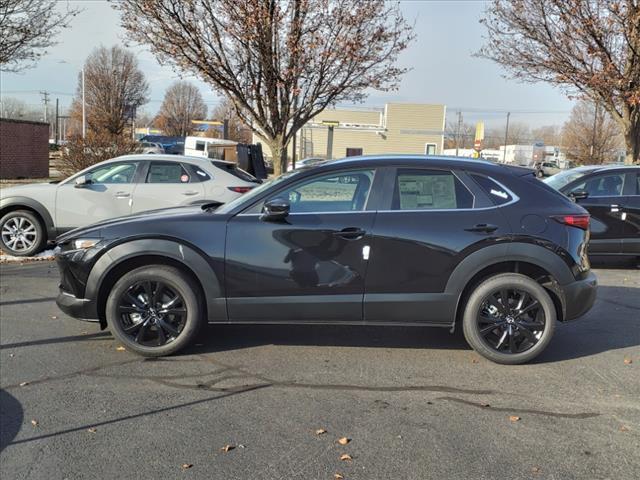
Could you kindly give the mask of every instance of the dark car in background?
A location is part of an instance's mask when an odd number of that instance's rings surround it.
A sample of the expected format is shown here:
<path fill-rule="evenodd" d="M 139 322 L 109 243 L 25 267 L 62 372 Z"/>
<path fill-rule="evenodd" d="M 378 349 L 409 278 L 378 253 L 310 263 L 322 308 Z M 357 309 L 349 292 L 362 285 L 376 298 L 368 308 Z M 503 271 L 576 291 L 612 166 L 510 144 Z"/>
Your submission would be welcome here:
<path fill-rule="evenodd" d="M 62 251 L 57 257 L 61 278 L 58 306 L 70 316 L 97 320 L 129 349 L 146 356 L 168 355 L 191 343 L 203 323 L 369 325 L 462 328 L 468 343 L 484 357 L 505 364 L 525 363 L 540 354 L 551 340 L 557 322 L 578 318 L 592 307 L 598 286 L 587 257 L 589 214 L 581 207 L 535 178 L 533 171 L 475 160 L 414 156 L 379 157 L 353 157 L 287 173 L 216 209 L 209 205 L 152 212 L 110 221 L 75 230 L 58 239 Z"/>
<path fill-rule="evenodd" d="M 602 165 L 600 166 L 584 166 L 565 171 L 544 180 L 545 183 L 573 199 L 591 214 L 589 255 L 623 256 L 640 259 L 640 166 Z"/>

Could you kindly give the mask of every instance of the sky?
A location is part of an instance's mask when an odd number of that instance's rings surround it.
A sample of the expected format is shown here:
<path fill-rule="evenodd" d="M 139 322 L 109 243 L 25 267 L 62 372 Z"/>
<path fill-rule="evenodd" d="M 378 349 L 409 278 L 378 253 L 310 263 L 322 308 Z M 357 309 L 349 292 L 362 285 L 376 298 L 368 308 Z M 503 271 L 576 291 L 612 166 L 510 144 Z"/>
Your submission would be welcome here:
<path fill-rule="evenodd" d="M 401 9 L 408 21 L 415 24 L 416 39 L 400 57 L 400 64 L 411 69 L 404 77 L 396 92 L 372 92 L 361 107 L 382 107 L 387 102 L 433 103 L 446 105 L 449 120 L 461 109 L 465 122 L 473 123 L 483 119 L 488 126 L 497 126 L 504 123 L 507 111 L 512 111 L 511 122 L 526 122 L 533 127 L 544 125 L 561 125 L 567 118 L 573 104 L 559 89 L 543 83 L 532 84 L 506 79 L 500 66 L 488 60 L 474 57 L 473 53 L 479 49 L 483 41 L 484 27 L 478 22 L 487 4 L 481 0 L 455 1 L 406 0 L 401 2 Z M 18 74 L 1 72 L 0 77 L 0 96 L 20 99 L 31 105 L 42 105 L 40 91 L 50 91 L 53 104 L 58 97 L 62 107 L 68 106 L 76 89 L 78 74 L 87 56 L 99 45 L 123 45 L 126 40 L 118 15 L 105 0 L 61 0 L 57 8 L 66 8 L 67 3 L 84 9 L 59 36 L 57 45 L 51 47 L 35 67 Z M 169 67 L 160 65 L 146 48 L 134 45 L 130 47 L 136 55 L 150 85 L 150 102 L 142 108 L 151 115 L 159 109 L 166 88 L 180 76 Z M 186 76 L 187 80 L 193 81 L 200 89 L 210 110 L 221 100 L 210 87 L 194 78 Z"/>

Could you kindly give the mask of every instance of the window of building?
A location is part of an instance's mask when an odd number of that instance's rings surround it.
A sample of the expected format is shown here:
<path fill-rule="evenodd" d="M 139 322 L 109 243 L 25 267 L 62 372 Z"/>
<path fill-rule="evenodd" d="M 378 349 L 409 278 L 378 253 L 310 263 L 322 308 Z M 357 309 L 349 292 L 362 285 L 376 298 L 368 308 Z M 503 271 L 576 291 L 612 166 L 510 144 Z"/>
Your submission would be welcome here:
<path fill-rule="evenodd" d="M 428 155 L 435 155 L 436 153 L 436 144 L 434 143 L 426 143 L 425 146 L 425 154 Z"/>
<path fill-rule="evenodd" d="M 356 156 L 360 156 L 363 155 L 363 148 L 356 148 L 350 147 L 352 148 L 346 148 L 346 157 Z"/>

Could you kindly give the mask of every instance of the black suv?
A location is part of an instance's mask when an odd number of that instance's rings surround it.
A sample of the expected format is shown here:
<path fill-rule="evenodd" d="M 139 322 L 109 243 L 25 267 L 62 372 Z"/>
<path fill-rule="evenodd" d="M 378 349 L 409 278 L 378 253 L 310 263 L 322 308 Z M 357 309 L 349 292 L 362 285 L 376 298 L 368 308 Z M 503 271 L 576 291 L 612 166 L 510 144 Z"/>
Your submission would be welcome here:
<path fill-rule="evenodd" d="M 593 256 L 608 255 L 635 257 L 640 261 L 640 166 L 601 166 L 586 166 L 564 171 L 544 180 L 549 185 L 572 198 L 591 214 L 589 254 Z"/>
<path fill-rule="evenodd" d="M 454 328 L 461 323 L 467 341 L 480 354 L 496 362 L 514 364 L 529 361 L 547 347 L 557 322 L 573 319 L 591 309 L 598 285 L 587 260 L 589 216 L 585 210 L 535 178 L 531 170 L 460 159 L 417 156 L 353 157 L 282 175 L 223 206 L 184 207 L 122 218 L 75 230 L 59 238 L 61 283 L 57 303 L 63 311 L 75 317 L 100 320 L 129 349 L 146 356 L 173 354 L 191 342 L 202 323 L 400 325 Z"/>

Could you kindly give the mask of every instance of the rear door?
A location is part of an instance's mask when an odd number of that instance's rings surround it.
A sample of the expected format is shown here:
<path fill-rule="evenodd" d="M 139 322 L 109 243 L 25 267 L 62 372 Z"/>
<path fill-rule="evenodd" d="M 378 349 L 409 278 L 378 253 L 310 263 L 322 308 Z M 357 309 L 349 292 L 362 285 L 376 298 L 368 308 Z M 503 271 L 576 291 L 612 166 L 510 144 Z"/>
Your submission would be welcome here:
<path fill-rule="evenodd" d="M 152 161 L 148 163 L 147 169 L 140 183 L 136 186 L 133 198 L 132 209 L 133 213 L 151 210 L 199 203 L 205 201 L 203 185 L 198 175 L 186 164 L 180 162 Z"/>
<path fill-rule="evenodd" d="M 588 210 L 591 216 L 590 228 L 591 236 L 588 253 L 597 255 L 614 254 L 622 254 L 622 244 L 626 229 L 625 225 L 626 221 L 623 217 L 621 207 L 623 186 L 625 182 L 625 172 L 616 170 L 607 172 L 597 173 L 590 175 L 585 179 L 575 182 L 562 191 L 568 195 L 581 189 L 588 193 L 588 198 L 576 200 L 578 204 Z"/>
<path fill-rule="evenodd" d="M 386 172 L 384 190 L 387 194 L 382 206 L 378 211 L 374 227 L 365 287 L 364 316 L 366 323 L 390 323 L 396 321 L 432 324 L 450 324 L 456 299 L 444 292 L 450 275 L 461 259 L 476 249 L 510 235 L 511 231 L 508 223 L 495 205 L 476 183 L 466 174 L 445 169 L 413 168 L 388 168 Z M 495 183 L 493 190 L 499 200 L 508 203 L 515 201 L 511 193 Z"/>
<path fill-rule="evenodd" d="M 627 254 L 640 256 L 640 169 L 635 169 L 632 171 L 628 171 L 626 175 L 626 180 L 622 198 L 621 199 L 621 215 L 624 221 L 624 236 L 622 242 L 622 250 L 624 254 Z"/>

